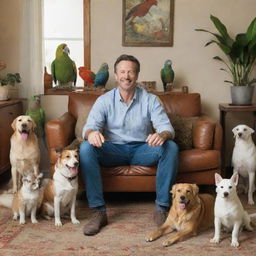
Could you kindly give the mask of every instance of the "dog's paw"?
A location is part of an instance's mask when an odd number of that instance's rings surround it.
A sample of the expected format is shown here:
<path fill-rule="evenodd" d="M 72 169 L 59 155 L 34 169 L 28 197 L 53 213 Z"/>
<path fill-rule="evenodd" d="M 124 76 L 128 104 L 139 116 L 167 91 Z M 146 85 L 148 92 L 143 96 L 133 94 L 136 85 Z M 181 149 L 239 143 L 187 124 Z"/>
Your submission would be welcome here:
<path fill-rule="evenodd" d="M 236 239 L 231 241 L 231 246 L 235 247 L 239 247 L 239 243 Z"/>
<path fill-rule="evenodd" d="M 62 222 L 59 220 L 55 220 L 55 226 L 62 226 Z"/>
<path fill-rule="evenodd" d="M 161 244 L 165 247 L 172 245 L 172 242 L 168 240 L 165 241 Z"/>
<path fill-rule="evenodd" d="M 145 239 L 146 242 L 152 242 L 154 240 L 152 236 L 150 235 L 148 236 L 146 236 Z"/>
<path fill-rule="evenodd" d="M 37 224 L 39 222 L 35 219 L 34 219 L 30 221 L 34 224 Z"/>
<path fill-rule="evenodd" d="M 24 225 L 25 224 L 25 220 L 20 220 L 19 223 L 20 225 Z"/>
<path fill-rule="evenodd" d="M 72 224 L 80 224 L 80 221 L 78 219 L 74 218 L 73 220 L 72 218 Z"/>
<path fill-rule="evenodd" d="M 248 204 L 250 205 L 254 205 L 255 204 L 253 200 L 248 200 Z"/>
<path fill-rule="evenodd" d="M 220 238 L 213 237 L 215 238 L 210 239 L 210 243 L 217 243 L 215 244 L 220 243 Z"/>

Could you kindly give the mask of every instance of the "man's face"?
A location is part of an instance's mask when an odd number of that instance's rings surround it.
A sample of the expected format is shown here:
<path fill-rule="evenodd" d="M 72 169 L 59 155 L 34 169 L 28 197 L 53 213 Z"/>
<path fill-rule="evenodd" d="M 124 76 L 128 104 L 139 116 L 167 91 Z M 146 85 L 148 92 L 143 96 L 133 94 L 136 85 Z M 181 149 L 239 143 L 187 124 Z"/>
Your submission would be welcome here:
<path fill-rule="evenodd" d="M 121 89 L 125 90 L 129 90 L 133 89 L 136 85 L 136 83 L 138 76 L 135 63 L 131 61 L 122 61 L 118 63 L 116 67 L 116 71 L 115 76 L 116 80 L 121 88 Z"/>

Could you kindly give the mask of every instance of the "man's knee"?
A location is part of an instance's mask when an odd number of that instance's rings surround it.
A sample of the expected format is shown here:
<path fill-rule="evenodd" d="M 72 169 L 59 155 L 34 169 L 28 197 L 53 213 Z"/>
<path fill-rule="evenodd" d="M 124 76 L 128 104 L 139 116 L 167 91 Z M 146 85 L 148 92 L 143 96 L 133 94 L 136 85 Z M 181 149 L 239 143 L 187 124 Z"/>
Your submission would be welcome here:
<path fill-rule="evenodd" d="M 92 154 L 94 154 L 95 150 L 94 151 L 94 146 L 93 146 L 87 141 L 85 141 L 81 143 L 79 153 L 80 151 L 80 157 L 87 156 L 87 157 Z"/>
<path fill-rule="evenodd" d="M 173 154 L 177 154 L 178 155 L 179 150 L 178 146 L 174 141 L 170 140 L 169 140 L 167 141 L 166 141 L 165 145 L 165 149 L 169 154 L 169 152 Z"/>

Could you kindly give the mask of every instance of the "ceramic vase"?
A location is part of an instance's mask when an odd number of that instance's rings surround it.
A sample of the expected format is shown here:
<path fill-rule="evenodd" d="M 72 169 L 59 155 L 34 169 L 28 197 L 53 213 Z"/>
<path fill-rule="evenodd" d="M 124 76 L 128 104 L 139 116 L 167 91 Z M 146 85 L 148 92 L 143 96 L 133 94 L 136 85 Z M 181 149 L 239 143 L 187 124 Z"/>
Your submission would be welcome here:
<path fill-rule="evenodd" d="M 254 86 L 231 86 L 231 95 L 232 105 L 241 105 L 239 106 L 246 105 L 251 105 L 252 103 L 252 99 L 254 90 Z"/>

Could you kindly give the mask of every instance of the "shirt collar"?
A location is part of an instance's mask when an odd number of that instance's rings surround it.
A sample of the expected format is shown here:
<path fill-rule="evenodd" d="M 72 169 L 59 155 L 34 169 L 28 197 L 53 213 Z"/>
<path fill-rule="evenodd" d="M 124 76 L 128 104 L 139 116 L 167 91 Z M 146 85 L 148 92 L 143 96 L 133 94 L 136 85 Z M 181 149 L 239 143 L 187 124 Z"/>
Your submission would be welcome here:
<path fill-rule="evenodd" d="M 137 85 L 136 84 L 135 91 L 132 101 L 136 100 L 137 96 L 138 98 L 139 89 Z M 122 102 L 123 102 L 123 101 L 119 92 L 119 88 L 118 87 L 116 91 L 117 99 Z"/>

